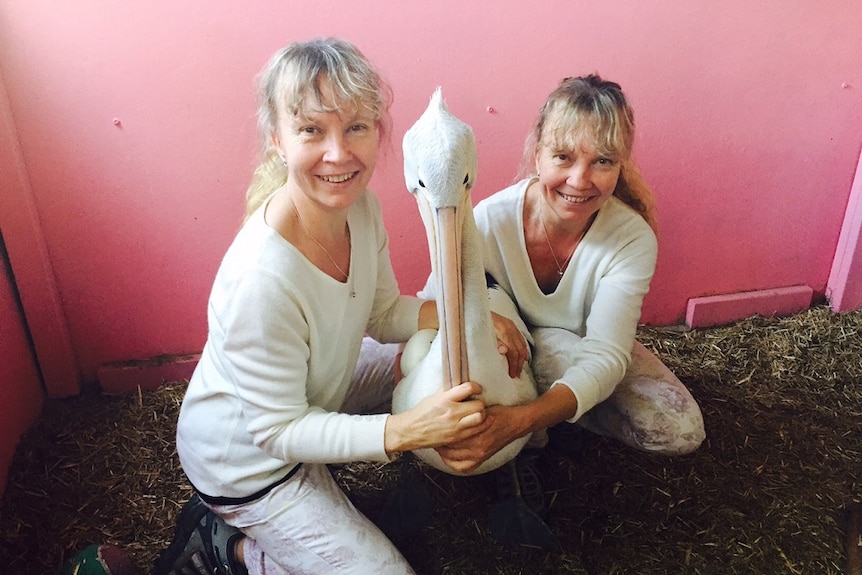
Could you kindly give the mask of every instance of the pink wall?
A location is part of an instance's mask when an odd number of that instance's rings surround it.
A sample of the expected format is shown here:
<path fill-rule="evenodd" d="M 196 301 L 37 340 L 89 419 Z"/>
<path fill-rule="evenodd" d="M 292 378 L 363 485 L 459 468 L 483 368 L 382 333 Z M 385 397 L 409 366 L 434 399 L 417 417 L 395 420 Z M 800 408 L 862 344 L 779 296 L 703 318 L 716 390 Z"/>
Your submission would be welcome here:
<path fill-rule="evenodd" d="M 34 358 L 28 342 L 22 314 L 17 303 L 5 251 L 0 244 L 0 319 L 0 388 L 0 496 L 3 493 L 7 478 L 7 471 L 12 460 L 18 440 L 21 436 L 35 420 L 41 410 L 44 396 Z"/>
<path fill-rule="evenodd" d="M 34 211 L 23 233 L 28 247 L 39 233 L 45 249 L 10 250 L 13 267 L 39 286 L 25 270 L 35 257 L 38 270 L 51 270 L 59 309 L 40 300 L 24 306 L 36 322 L 47 317 L 69 333 L 53 350 L 65 358 L 57 371 L 93 383 L 100 366 L 137 359 L 198 353 L 206 340 L 205 303 L 217 265 L 240 221 L 245 185 L 254 162 L 253 77 L 271 53 L 288 41 L 324 34 L 351 38 L 381 69 L 395 90 L 393 146 L 372 183 L 383 200 L 395 267 L 405 292 L 416 291 L 429 269 L 419 216 L 401 181 L 400 136 L 424 108 L 432 89 L 441 84 L 452 111 L 473 126 L 479 143 L 480 169 L 476 200 L 511 182 L 528 125 L 543 98 L 563 76 L 597 71 L 623 85 L 634 104 L 639 128 L 636 153 L 658 197 L 661 220 L 659 265 L 642 319 L 651 324 L 681 323 L 689 298 L 800 285 L 824 295 L 862 143 L 862 11 L 854 0 L 696 3 L 683 0 L 650 3 L 628 0 L 597 2 L 558 0 L 535 3 L 444 0 L 347 4 L 333 0 L 308 3 L 261 0 L 251 3 L 81 0 L 77 2 L 0 0 L 0 62 L 27 183 L 13 187 L 16 202 Z M 66 395 L 67 388 L 46 377 L 51 394 Z M 7 158 L 9 144 L 0 138 L 0 157 Z"/>
<path fill-rule="evenodd" d="M 0 226 L 15 274 L 15 281 L 42 373 L 53 395 L 64 396 L 78 393 L 80 386 L 80 371 L 66 320 L 66 315 L 57 285 L 54 269 L 42 229 L 40 216 L 31 187 L 7 93 L 0 73 L 0 182 Z"/>
<path fill-rule="evenodd" d="M 37 346 L 44 350 L 45 373 L 52 378 L 58 390 L 65 388 L 69 394 L 78 390 L 77 365 L 72 366 L 68 360 L 69 341 L 58 337 L 57 325 L 65 326 L 65 321 L 51 320 L 63 312 L 58 306 L 53 275 L 44 265 L 48 263 L 41 238 L 37 216 L 32 204 L 25 172 L 7 96 L 0 73 L 0 495 L 4 491 L 9 466 L 20 438 L 39 415 L 44 401 L 44 395 L 35 350 Z M 18 277 L 14 277 L 7 250 L 15 250 Z M 26 294 L 28 307 L 33 312 L 32 322 L 25 318 L 22 289 Z M 28 327 L 39 329 L 35 335 Z"/>

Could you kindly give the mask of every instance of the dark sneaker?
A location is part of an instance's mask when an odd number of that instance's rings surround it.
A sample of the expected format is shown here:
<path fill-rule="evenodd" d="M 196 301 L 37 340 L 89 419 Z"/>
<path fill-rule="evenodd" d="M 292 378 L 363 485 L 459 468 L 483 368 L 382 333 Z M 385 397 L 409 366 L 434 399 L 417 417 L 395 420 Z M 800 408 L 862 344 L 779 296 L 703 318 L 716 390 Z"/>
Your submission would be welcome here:
<path fill-rule="evenodd" d="M 155 561 L 153 575 L 249 575 L 244 566 L 240 564 L 235 555 L 235 545 L 244 535 L 237 529 L 227 524 L 206 506 L 197 494 L 194 494 L 181 510 L 177 520 L 175 533 L 172 543 Z"/>
<path fill-rule="evenodd" d="M 511 547 L 519 547 L 523 546 L 551 550 L 560 550 L 559 540 L 544 521 L 547 510 L 541 478 L 537 468 L 538 450 L 524 450 L 517 457 L 500 468 L 491 472 L 494 503 L 489 506 L 489 529 L 494 538 L 501 544 Z"/>
<path fill-rule="evenodd" d="M 520 498 L 534 513 L 543 518 L 547 513 L 545 498 L 544 487 L 538 468 L 539 450 L 535 449 L 525 449 L 512 461 L 489 474 L 493 482 L 491 486 L 492 496 L 492 501 L 496 502 L 513 497 Z"/>

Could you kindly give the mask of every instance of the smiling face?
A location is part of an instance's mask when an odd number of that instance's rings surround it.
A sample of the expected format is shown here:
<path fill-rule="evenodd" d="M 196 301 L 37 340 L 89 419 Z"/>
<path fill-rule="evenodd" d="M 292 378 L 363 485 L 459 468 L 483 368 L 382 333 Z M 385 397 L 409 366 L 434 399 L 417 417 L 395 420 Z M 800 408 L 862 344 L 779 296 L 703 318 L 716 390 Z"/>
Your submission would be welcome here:
<path fill-rule="evenodd" d="M 545 201 L 557 216 L 570 223 L 581 223 L 597 212 L 612 194 L 627 191 L 627 184 L 622 175 L 630 165 L 634 131 L 634 115 L 618 84 L 604 80 L 595 74 L 588 76 L 567 78 L 550 94 L 539 112 L 527 141 L 526 154 L 527 165 L 536 169 L 541 185 L 540 189 Z"/>
<path fill-rule="evenodd" d="M 579 145 L 561 146 L 553 142 L 539 145 L 536 155 L 536 168 L 544 199 L 553 211 L 562 219 L 574 222 L 586 220 L 598 211 L 613 193 L 619 179 L 621 168 L 621 161 L 609 154 L 603 154 L 585 139 Z"/>
<path fill-rule="evenodd" d="M 318 102 L 312 97 L 306 97 L 303 109 L 295 114 L 279 109 L 276 131 L 271 135 L 272 141 L 284 161 L 287 174 L 287 187 L 292 195 L 298 192 L 325 209 L 344 209 L 354 202 L 366 189 L 376 166 L 379 144 L 378 122 L 370 109 L 351 103 L 333 102 L 332 91 L 322 78 L 321 92 L 324 102 Z"/>

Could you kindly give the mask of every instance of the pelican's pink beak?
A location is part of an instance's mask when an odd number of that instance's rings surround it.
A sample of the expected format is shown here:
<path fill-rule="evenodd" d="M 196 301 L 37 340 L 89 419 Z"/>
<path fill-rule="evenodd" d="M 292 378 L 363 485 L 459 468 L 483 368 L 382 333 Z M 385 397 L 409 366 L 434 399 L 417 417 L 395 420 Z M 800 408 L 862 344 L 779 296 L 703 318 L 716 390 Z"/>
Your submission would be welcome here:
<path fill-rule="evenodd" d="M 435 273 L 437 284 L 437 304 L 440 334 L 442 338 L 444 385 L 448 389 L 469 380 L 469 370 L 466 345 L 461 260 L 461 221 L 457 207 L 443 207 L 435 209 L 436 247 L 437 263 Z"/>

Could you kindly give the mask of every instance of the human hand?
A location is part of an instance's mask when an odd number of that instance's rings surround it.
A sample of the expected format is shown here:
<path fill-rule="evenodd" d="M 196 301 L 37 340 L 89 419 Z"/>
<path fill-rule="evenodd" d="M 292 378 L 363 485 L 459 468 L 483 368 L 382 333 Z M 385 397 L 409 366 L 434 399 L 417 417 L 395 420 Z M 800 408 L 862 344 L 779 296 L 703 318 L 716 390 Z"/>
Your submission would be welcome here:
<path fill-rule="evenodd" d="M 387 419 L 384 435 L 384 442 L 387 453 L 410 451 L 421 448 L 433 448 L 449 443 L 461 442 L 485 428 L 485 406 L 483 401 L 474 397 L 480 395 L 482 391 L 481 386 L 474 382 L 466 382 L 447 390 L 438 392 L 427 397 L 411 409 L 403 413 L 390 415 Z"/>
<path fill-rule="evenodd" d="M 485 420 L 481 430 L 467 438 L 460 441 L 450 443 L 436 448 L 436 450 L 445 464 L 459 473 L 470 473 L 508 444 L 524 434 L 517 430 L 514 424 L 516 408 L 497 405 L 485 409 Z"/>
<path fill-rule="evenodd" d="M 506 357 L 508 365 L 509 376 L 516 379 L 520 374 L 523 368 L 524 363 L 529 359 L 529 353 L 526 340 L 513 321 L 506 317 L 492 311 L 492 319 L 497 340 L 497 347 L 499 352 Z"/>

